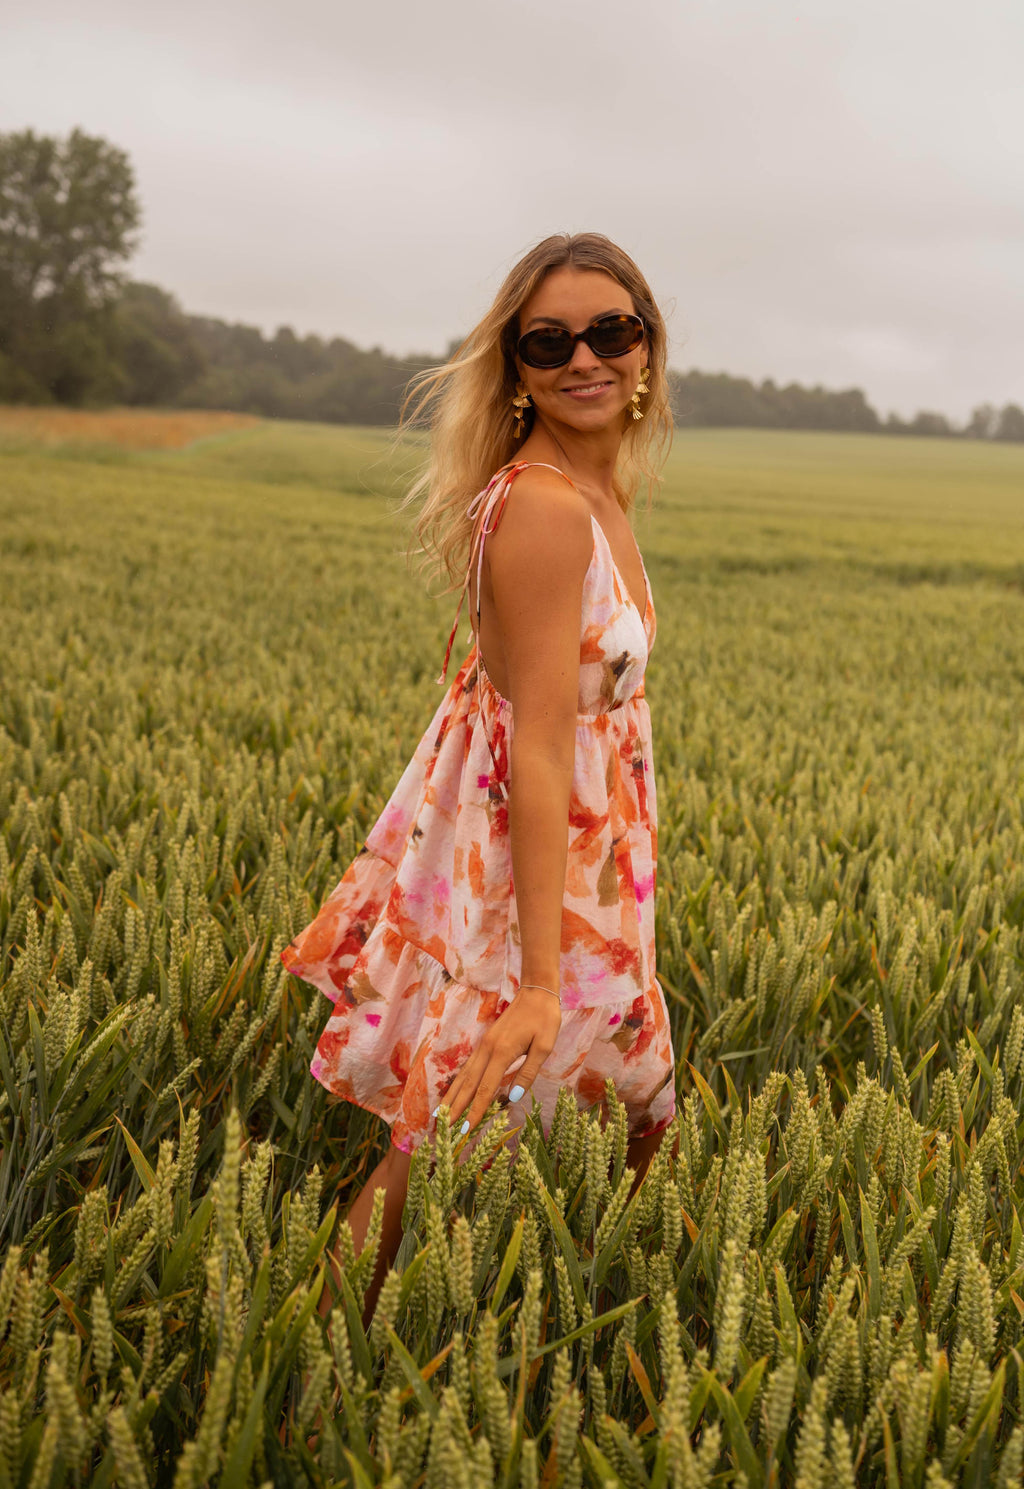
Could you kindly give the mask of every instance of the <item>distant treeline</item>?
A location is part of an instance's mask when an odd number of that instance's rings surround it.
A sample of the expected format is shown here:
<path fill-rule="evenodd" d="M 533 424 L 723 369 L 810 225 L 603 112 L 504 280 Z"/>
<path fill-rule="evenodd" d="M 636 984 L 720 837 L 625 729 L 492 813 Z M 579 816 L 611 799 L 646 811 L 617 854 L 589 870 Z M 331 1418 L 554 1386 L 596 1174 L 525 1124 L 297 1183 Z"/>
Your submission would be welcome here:
<path fill-rule="evenodd" d="M 941 413 L 923 410 L 907 421 L 891 413 L 883 421 L 859 388 L 831 391 L 819 386 L 808 388 L 794 382 L 781 387 L 769 378 L 758 384 L 744 378 L 693 371 L 686 373 L 671 372 L 673 410 L 678 424 L 711 427 L 733 426 L 870 432 L 933 437 L 961 437 L 1024 442 L 1024 410 L 1011 402 L 1000 410 L 987 403 L 976 408 L 966 426 L 958 426 Z"/>
<path fill-rule="evenodd" d="M 153 285 L 127 284 L 118 315 L 120 359 L 125 377 L 124 402 L 237 410 L 267 416 L 348 424 L 389 425 L 396 423 L 403 392 L 413 374 L 431 362 L 428 356 L 397 359 L 377 349 L 363 350 L 344 338 L 299 337 L 284 326 L 269 338 L 256 328 L 182 313 L 173 298 Z"/>
<path fill-rule="evenodd" d="M 237 410 L 268 416 L 350 424 L 389 425 L 396 423 L 404 390 L 415 371 L 442 359 L 438 356 L 390 357 L 378 348 L 363 350 L 344 338 L 299 337 L 286 327 L 267 337 L 257 328 L 184 313 L 170 295 L 153 285 L 128 283 L 117 308 L 113 328 L 114 364 L 107 369 L 108 393 L 129 404 L 166 405 Z M 1012 403 L 999 411 L 986 405 L 976 410 L 968 427 L 959 429 L 941 413 L 923 412 L 907 422 L 892 415 L 883 421 L 859 389 L 837 391 L 764 381 L 759 384 L 726 373 L 670 372 L 673 409 L 677 424 L 689 426 L 787 428 L 1024 440 L 1024 411 Z"/>
<path fill-rule="evenodd" d="M 235 410 L 266 416 L 347 424 L 393 425 L 397 420 L 404 390 L 416 371 L 442 359 L 426 355 L 396 358 L 377 348 L 365 351 L 344 338 L 300 337 L 284 326 L 271 337 L 254 327 L 184 313 L 171 295 L 154 285 L 129 282 L 99 319 L 92 317 L 88 335 L 76 334 L 73 325 L 43 336 L 35 356 L 22 357 L 20 366 L 0 354 L 0 402 L 118 403 Z M 966 428 L 958 428 L 942 413 L 922 412 L 907 422 L 892 415 L 883 420 L 858 388 L 837 391 L 791 383 L 784 386 L 717 373 L 672 371 L 669 380 L 676 424 L 695 427 L 745 427 L 849 431 L 1024 441 L 1024 412 L 1016 405 L 977 408 Z"/>

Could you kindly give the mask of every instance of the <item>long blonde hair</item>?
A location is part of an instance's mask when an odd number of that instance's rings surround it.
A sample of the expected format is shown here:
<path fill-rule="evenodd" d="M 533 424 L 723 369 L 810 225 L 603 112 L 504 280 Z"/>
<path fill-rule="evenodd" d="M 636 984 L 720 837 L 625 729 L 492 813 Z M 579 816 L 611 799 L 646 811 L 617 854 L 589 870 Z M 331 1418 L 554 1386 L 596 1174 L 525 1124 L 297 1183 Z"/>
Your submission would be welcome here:
<path fill-rule="evenodd" d="M 400 429 L 426 424 L 432 433 L 429 461 L 402 505 L 422 502 L 416 529 L 426 567 L 457 585 L 463 581 L 473 529 L 466 506 L 496 471 L 513 459 L 523 440 L 514 438 L 512 399 L 519 377 L 514 358 L 519 334 L 519 313 L 548 273 L 567 264 L 578 270 L 599 270 L 613 277 L 629 294 L 646 327 L 650 376 L 642 421 L 634 421 L 626 411 L 622 454 L 615 481 L 615 494 L 623 510 L 629 512 L 644 477 L 652 494 L 673 432 L 666 376 L 667 338 L 665 324 L 645 278 L 631 258 L 605 235 L 590 233 L 552 235 L 535 246 L 510 270 L 489 311 L 442 366 L 425 369 L 413 379 L 403 403 Z"/>

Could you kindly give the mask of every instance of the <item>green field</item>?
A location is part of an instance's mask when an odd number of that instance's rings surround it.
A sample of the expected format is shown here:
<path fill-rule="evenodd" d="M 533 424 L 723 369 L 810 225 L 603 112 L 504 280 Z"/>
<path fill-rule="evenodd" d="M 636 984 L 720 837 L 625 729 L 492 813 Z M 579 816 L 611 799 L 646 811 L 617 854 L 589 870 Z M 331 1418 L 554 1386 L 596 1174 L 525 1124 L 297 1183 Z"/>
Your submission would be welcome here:
<path fill-rule="evenodd" d="M 382 805 L 433 710 L 452 597 L 430 598 L 408 565 L 394 508 L 417 447 L 393 448 L 384 433 L 270 423 L 161 453 L 0 438 L 0 1486 L 253 1484 L 698 1486 L 980 1486 L 1021 1483 L 1024 1441 L 1024 448 L 967 442 L 698 430 L 679 435 L 656 506 L 637 520 L 657 605 L 658 637 L 648 676 L 660 799 L 659 960 L 678 1056 L 680 1157 L 663 1151 L 628 1205 L 623 1108 L 607 1126 L 565 1104 L 547 1141 L 533 1123 L 510 1164 L 497 1117 L 462 1166 L 447 1130 L 415 1155 L 402 1251 L 367 1335 L 359 1321 L 374 1248 L 349 1263 L 330 1350 L 315 1311 L 337 1213 L 387 1142 L 379 1120 L 328 1099 L 307 1070 L 328 1002 L 281 971 L 277 953 L 320 906 Z"/>

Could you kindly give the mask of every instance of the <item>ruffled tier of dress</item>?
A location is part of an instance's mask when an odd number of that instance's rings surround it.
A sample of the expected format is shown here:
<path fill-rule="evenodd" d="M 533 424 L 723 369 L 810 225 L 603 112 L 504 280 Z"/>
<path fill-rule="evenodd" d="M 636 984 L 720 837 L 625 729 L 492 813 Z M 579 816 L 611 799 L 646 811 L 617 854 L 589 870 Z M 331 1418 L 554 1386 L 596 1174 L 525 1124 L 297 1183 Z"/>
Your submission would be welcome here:
<path fill-rule="evenodd" d="M 441 962 L 400 935 L 386 913 L 395 879 L 394 867 L 366 850 L 356 858 L 335 895 L 331 912 L 320 916 L 282 957 L 290 971 L 319 987 L 335 1004 L 311 1062 L 311 1072 L 332 1094 L 378 1114 L 391 1125 L 391 1144 L 409 1153 L 425 1138 L 435 1107 L 506 1002 L 496 990 L 481 989 L 454 978 Z M 518 1129 L 537 1100 L 544 1129 L 548 1131 L 560 1088 L 569 1087 L 581 1108 L 605 1104 L 605 1079 L 612 1077 L 619 1098 L 635 1116 L 630 1133 L 655 1133 L 670 1124 L 675 1110 L 671 1038 L 663 996 L 658 988 L 655 995 L 563 1011 L 558 1038 L 525 1102 L 507 1107 L 511 1129 Z M 499 1095 L 505 1098 L 522 1056 L 509 1067 Z"/>

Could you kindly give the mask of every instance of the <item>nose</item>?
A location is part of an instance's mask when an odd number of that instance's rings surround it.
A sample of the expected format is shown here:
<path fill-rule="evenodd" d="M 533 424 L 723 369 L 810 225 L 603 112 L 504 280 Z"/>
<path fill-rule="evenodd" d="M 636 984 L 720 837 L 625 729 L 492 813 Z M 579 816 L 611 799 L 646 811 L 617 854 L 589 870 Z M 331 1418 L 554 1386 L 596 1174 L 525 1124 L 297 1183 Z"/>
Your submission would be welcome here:
<path fill-rule="evenodd" d="M 592 372 L 599 364 L 599 360 L 585 340 L 580 339 L 575 346 L 567 370 L 575 373 Z"/>

